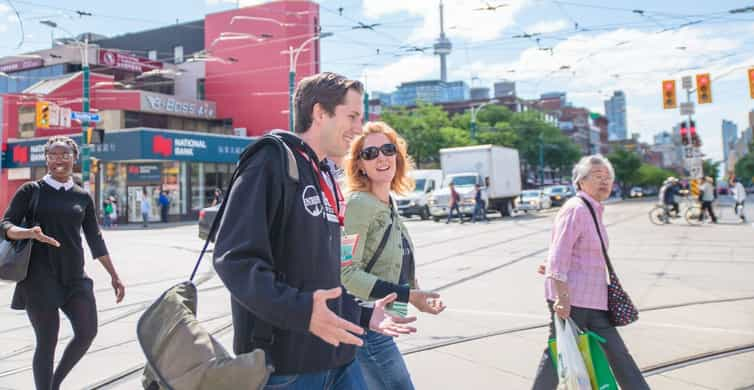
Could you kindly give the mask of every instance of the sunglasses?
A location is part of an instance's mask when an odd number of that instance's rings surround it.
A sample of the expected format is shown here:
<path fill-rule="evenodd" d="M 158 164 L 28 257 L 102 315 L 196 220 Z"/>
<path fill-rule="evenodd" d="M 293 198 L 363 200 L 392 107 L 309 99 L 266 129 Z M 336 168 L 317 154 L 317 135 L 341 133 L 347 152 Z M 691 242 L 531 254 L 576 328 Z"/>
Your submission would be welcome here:
<path fill-rule="evenodd" d="M 374 146 L 368 147 L 362 150 L 359 154 L 360 159 L 367 161 L 373 160 L 377 158 L 380 152 L 387 157 L 393 156 L 397 153 L 397 149 L 396 145 L 391 143 L 387 143 L 379 147 Z"/>

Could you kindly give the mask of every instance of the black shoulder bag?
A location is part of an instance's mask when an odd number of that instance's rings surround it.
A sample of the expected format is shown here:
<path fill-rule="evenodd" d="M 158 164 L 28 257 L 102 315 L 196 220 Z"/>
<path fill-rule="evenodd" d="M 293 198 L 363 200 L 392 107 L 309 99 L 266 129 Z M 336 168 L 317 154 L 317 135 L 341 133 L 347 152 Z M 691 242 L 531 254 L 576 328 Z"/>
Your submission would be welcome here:
<path fill-rule="evenodd" d="M 8 281 L 19 282 L 24 280 L 27 275 L 33 243 L 34 239 L 16 240 L 7 240 L 3 239 L 0 243 L 0 279 Z M 29 207 L 21 227 L 30 228 L 36 224 L 36 213 L 39 200 L 40 186 L 38 182 L 32 182 L 33 192 Z"/>
<path fill-rule="evenodd" d="M 637 309 L 632 302 L 627 292 L 623 289 L 611 263 L 604 241 L 602 237 L 594 209 L 588 200 L 579 195 L 579 197 L 588 208 L 592 217 L 601 245 L 602 251 L 607 267 L 609 275 L 608 292 L 608 305 L 609 319 L 612 325 L 616 327 L 627 325 L 638 320 L 639 314 Z"/>

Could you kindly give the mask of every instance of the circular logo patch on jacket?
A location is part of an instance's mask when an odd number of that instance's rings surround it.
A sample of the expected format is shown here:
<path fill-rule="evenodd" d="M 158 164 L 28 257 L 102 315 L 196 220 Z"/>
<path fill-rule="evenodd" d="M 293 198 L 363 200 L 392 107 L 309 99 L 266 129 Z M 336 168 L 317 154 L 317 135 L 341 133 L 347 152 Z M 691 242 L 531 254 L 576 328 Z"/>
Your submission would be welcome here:
<path fill-rule="evenodd" d="M 323 208 L 321 200 L 316 188 L 312 185 L 308 185 L 303 189 L 302 196 L 303 204 L 308 213 L 313 216 L 317 217 L 321 215 L 323 211 Z"/>

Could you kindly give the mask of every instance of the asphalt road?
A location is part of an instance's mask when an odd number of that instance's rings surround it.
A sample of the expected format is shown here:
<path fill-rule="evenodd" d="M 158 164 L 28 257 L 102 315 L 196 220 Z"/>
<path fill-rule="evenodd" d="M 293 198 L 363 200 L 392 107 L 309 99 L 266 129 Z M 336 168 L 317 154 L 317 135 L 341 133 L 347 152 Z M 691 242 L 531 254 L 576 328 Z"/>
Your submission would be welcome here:
<path fill-rule="evenodd" d="M 654 389 L 745 389 L 754 386 L 754 348 L 747 349 L 754 341 L 754 225 L 737 223 L 724 198 L 720 200 L 721 224 L 692 227 L 678 221 L 666 226 L 654 226 L 647 219 L 651 201 L 628 201 L 609 204 L 606 210 L 611 255 L 624 286 L 642 311 L 640 321 L 620 330 L 639 365 L 647 370 L 648 381 Z M 488 224 L 449 224 L 412 220 L 407 223 L 417 247 L 417 275 L 423 288 L 439 290 L 449 308 L 439 316 L 419 315 L 419 334 L 398 339 L 417 389 L 529 389 L 545 342 L 548 317 L 543 295 L 543 278 L 535 272 L 547 253 L 551 227 L 556 209 L 508 218 L 495 218 Z M 125 302 L 116 306 L 106 273 L 97 263 L 89 261 L 86 268 L 94 280 L 99 312 L 100 330 L 92 348 L 64 383 L 64 389 L 89 389 L 127 373 L 137 372 L 143 358 L 135 338 L 135 324 L 141 312 L 166 288 L 188 277 L 201 245 L 194 225 L 158 229 L 109 231 L 104 233 L 117 266 L 128 288 Z M 35 339 L 24 313 L 8 309 L 13 286 L 0 283 L 0 302 L 6 302 L 0 310 L 0 389 L 32 389 L 31 363 Z M 229 349 L 231 344 L 229 296 L 213 273 L 209 260 L 201 268 L 199 316 L 207 330 L 215 331 Z M 140 389 L 139 374 L 132 374 L 101 388 Z M 71 331 L 68 322 L 62 321 L 58 358 Z M 749 210 L 750 220 L 754 220 L 754 212 Z"/>

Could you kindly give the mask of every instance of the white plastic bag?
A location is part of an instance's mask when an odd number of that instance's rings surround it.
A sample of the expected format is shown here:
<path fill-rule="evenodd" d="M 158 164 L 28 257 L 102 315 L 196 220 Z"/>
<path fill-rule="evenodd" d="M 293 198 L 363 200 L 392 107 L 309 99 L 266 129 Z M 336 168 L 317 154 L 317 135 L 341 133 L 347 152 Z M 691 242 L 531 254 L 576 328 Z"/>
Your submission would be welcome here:
<path fill-rule="evenodd" d="M 559 381 L 558 390 L 591 390 L 591 384 L 588 372 L 578 346 L 578 334 L 575 326 L 569 318 L 566 322 L 559 318 L 557 314 L 553 314 L 553 321 L 555 325 L 558 357 L 558 373 Z"/>

